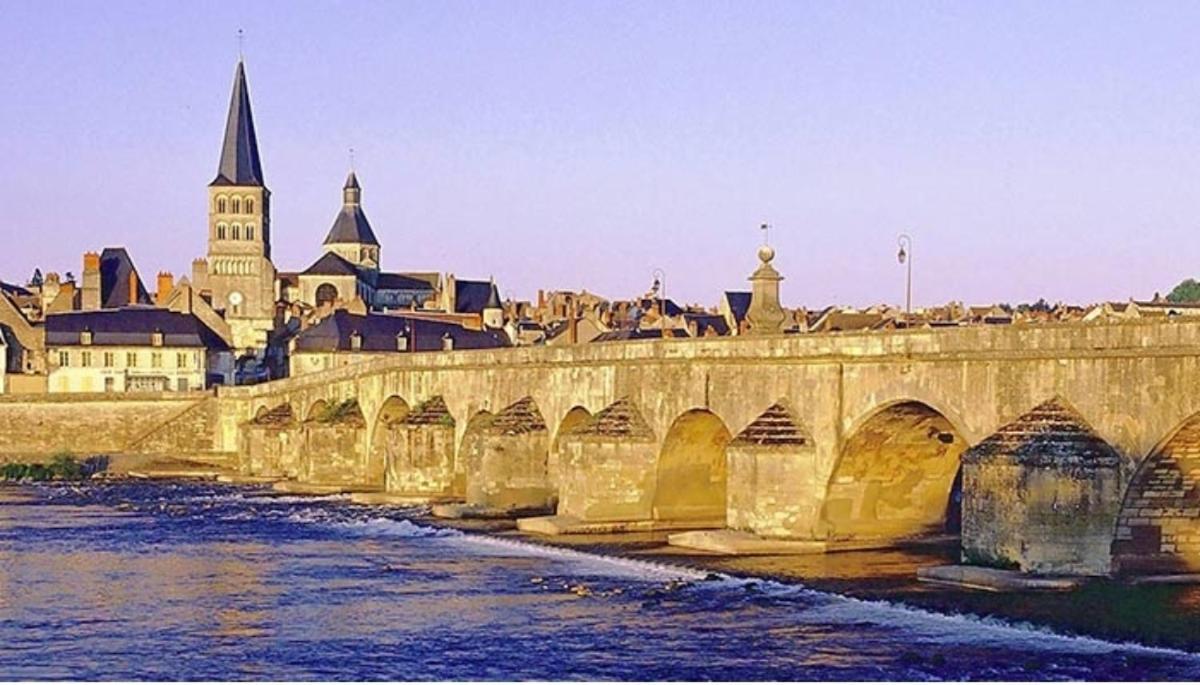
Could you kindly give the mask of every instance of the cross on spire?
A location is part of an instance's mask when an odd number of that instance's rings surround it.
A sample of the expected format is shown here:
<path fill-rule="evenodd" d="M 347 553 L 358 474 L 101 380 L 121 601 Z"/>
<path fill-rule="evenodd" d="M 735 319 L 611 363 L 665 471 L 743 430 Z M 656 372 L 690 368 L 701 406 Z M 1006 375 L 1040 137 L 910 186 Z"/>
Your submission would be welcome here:
<path fill-rule="evenodd" d="M 237 32 L 238 54 L 239 60 L 242 60 L 244 57 L 244 29 L 239 28 Z"/>

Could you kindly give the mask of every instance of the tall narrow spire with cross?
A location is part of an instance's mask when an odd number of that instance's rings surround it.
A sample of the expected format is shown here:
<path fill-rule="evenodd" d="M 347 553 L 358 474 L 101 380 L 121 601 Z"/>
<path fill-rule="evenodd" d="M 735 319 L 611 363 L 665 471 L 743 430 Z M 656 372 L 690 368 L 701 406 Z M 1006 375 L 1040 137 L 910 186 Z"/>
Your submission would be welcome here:
<path fill-rule="evenodd" d="M 236 68 L 217 177 L 210 185 L 265 186 L 264 182 L 244 65 L 240 58 Z"/>

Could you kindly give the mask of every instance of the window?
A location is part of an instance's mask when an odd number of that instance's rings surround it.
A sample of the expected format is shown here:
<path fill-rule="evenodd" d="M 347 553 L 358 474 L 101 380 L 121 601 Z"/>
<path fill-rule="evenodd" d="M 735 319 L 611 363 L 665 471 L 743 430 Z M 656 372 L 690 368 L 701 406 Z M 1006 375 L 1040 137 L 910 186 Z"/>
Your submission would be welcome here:
<path fill-rule="evenodd" d="M 218 197 L 216 203 L 216 209 L 217 213 L 225 213 L 227 208 L 226 199 L 225 197 Z"/>
<path fill-rule="evenodd" d="M 161 347 L 164 343 L 164 336 L 161 330 L 157 330 L 152 333 L 151 340 L 151 344 L 156 347 Z"/>
<path fill-rule="evenodd" d="M 163 359 L 162 358 L 162 352 L 151 352 L 151 367 L 156 368 L 161 368 Z"/>
<path fill-rule="evenodd" d="M 245 228 L 246 236 L 246 240 L 255 240 L 255 228 L 253 224 L 247 224 Z"/>
<path fill-rule="evenodd" d="M 126 366 L 130 368 L 137 368 L 137 358 L 138 356 L 136 352 L 126 352 Z"/>
<path fill-rule="evenodd" d="M 70 355 L 68 351 L 59 351 L 58 355 L 59 363 L 59 367 L 66 367 L 70 366 Z"/>
<path fill-rule="evenodd" d="M 361 350 L 362 346 L 362 335 L 357 331 L 352 331 L 350 338 L 350 343 L 352 351 L 357 351 Z"/>
<path fill-rule="evenodd" d="M 222 240 L 226 239 L 227 230 L 227 226 L 222 223 L 217 225 L 217 239 Z"/>
<path fill-rule="evenodd" d="M 240 224 L 233 224 L 232 227 L 231 238 L 234 240 L 240 240 L 241 228 Z"/>
<path fill-rule="evenodd" d="M 241 206 L 239 198 L 232 198 L 232 214 L 241 214 Z"/>
<path fill-rule="evenodd" d="M 85 351 L 81 353 L 81 366 L 86 367 L 90 367 L 92 363 L 91 352 L 89 351 Z"/>
<path fill-rule="evenodd" d="M 254 198 L 246 198 L 245 203 L 245 210 L 247 214 L 254 214 Z"/>
<path fill-rule="evenodd" d="M 331 304 L 337 299 L 338 295 L 337 288 L 333 285 L 328 283 L 324 283 L 317 288 L 315 293 L 316 305 L 321 306 L 327 304 Z"/>
<path fill-rule="evenodd" d="M 176 356 L 176 368 L 186 368 L 188 365 L 188 355 L 182 352 L 178 352 Z"/>
<path fill-rule="evenodd" d="M 103 366 L 111 368 L 115 366 L 115 354 L 111 352 L 103 352 Z"/>

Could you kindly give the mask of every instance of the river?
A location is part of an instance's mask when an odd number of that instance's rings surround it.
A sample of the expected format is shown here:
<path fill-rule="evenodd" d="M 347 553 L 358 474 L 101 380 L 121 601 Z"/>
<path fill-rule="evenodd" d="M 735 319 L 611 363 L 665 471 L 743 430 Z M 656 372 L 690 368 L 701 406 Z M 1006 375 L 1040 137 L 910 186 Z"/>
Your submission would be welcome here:
<path fill-rule="evenodd" d="M 340 498 L 279 498 L 259 489 L 211 484 L 126 482 L 78 486 L 55 484 L 0 488 L 0 677 L 7 679 L 375 679 L 864 680 L 987 679 L 1199 679 L 1200 657 L 1186 652 L 1058 634 L 1020 624 L 935 613 L 888 602 L 860 600 L 787 583 L 557 548 L 412 522 L 419 512 L 355 506 Z"/>

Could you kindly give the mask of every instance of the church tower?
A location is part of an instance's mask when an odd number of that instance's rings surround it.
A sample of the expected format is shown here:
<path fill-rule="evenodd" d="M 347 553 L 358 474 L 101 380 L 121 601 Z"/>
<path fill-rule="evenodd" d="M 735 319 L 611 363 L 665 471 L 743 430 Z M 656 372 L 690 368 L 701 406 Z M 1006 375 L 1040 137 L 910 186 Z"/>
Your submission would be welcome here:
<path fill-rule="evenodd" d="M 240 350 L 265 347 L 269 334 L 275 328 L 276 310 L 276 271 L 271 258 L 270 191 L 265 187 L 243 61 L 239 60 L 236 69 L 217 175 L 208 187 L 208 251 L 204 274 L 195 274 L 193 280 L 209 292 L 213 308 L 222 312 L 233 333 L 235 347 Z"/>
<path fill-rule="evenodd" d="M 324 241 L 324 251 L 335 253 L 358 267 L 371 271 L 378 271 L 380 263 L 380 245 L 361 206 L 361 197 L 362 191 L 355 173 L 350 171 L 343 188 L 343 205 Z"/>

